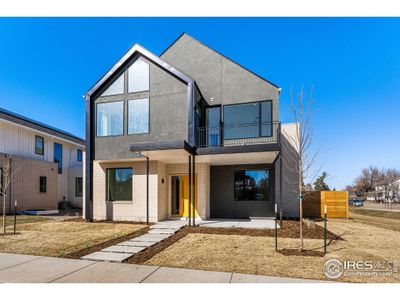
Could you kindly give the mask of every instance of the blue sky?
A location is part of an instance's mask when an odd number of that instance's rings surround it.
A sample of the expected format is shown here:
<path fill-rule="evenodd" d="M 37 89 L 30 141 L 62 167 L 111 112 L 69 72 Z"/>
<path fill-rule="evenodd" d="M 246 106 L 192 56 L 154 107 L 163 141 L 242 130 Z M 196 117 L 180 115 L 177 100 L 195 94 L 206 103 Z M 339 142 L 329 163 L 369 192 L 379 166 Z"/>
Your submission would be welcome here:
<path fill-rule="evenodd" d="M 151 18 L 0 18 L 0 107 L 22 114 L 83 137 L 84 133 L 84 102 L 81 96 L 136 42 L 158 55 L 184 31 L 281 87 L 280 110 L 282 123 L 292 121 L 289 104 L 289 91 L 291 86 L 297 91 L 303 83 L 307 91 L 314 85 L 315 135 L 315 146 L 323 145 L 319 162 L 328 173 L 331 187 L 341 188 L 352 182 L 362 167 L 372 164 L 382 167 L 400 167 L 400 18 L 390 18 Z"/>

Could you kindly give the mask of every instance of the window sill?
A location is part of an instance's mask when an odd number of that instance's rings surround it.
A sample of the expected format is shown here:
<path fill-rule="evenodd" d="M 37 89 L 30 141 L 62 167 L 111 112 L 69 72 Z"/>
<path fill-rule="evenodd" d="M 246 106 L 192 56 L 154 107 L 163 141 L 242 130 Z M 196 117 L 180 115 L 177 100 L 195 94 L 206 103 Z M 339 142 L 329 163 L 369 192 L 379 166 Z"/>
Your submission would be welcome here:
<path fill-rule="evenodd" d="M 128 201 L 122 200 L 118 200 L 120 201 L 106 201 L 106 203 L 111 204 L 133 204 L 133 201 L 130 201 L 126 200 Z"/>

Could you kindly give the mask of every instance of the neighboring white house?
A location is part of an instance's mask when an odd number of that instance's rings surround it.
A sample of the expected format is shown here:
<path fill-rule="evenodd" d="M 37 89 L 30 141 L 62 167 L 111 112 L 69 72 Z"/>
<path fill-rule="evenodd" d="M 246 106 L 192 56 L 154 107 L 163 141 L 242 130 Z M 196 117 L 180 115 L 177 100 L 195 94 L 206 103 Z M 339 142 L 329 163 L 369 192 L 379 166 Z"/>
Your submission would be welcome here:
<path fill-rule="evenodd" d="M 82 207 L 83 195 L 83 164 L 85 157 L 85 141 L 71 134 L 6 110 L 0 108 L 0 173 L 5 167 L 5 160 L 11 158 L 14 169 L 18 169 L 12 179 L 11 188 L 7 191 L 9 195 L 6 205 L 8 211 L 12 211 L 12 201 L 17 200 L 19 210 L 34 209 L 57 209 L 60 201 L 70 201 L 74 207 Z M 4 178 L 0 177 L 0 187 Z"/>
<path fill-rule="evenodd" d="M 388 186 L 390 187 L 385 188 L 385 186 L 381 185 L 376 186 L 375 191 L 369 192 L 366 199 L 368 201 L 389 202 L 389 200 L 392 202 L 400 202 L 400 178 Z"/>

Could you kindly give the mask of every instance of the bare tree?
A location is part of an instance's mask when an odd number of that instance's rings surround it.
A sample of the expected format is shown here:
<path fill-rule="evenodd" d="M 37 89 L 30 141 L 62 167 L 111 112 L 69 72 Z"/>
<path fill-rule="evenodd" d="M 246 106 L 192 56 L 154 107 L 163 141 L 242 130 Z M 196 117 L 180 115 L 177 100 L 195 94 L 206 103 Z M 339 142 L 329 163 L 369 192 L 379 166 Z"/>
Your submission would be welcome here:
<path fill-rule="evenodd" d="M 314 133 L 314 128 L 312 120 L 313 114 L 312 106 L 313 102 L 311 89 L 310 94 L 306 97 L 303 85 L 300 92 L 294 97 L 292 87 L 290 92 L 291 102 L 291 109 L 295 125 L 295 132 L 292 134 L 283 135 L 287 140 L 285 146 L 285 140 L 283 141 L 282 150 L 282 161 L 287 169 L 292 173 L 299 174 L 296 175 L 299 206 L 300 246 L 300 250 L 303 250 L 303 207 L 302 203 L 305 195 L 311 191 L 304 185 L 305 179 L 309 181 L 313 182 L 316 176 L 320 171 L 321 168 L 316 168 L 317 157 L 318 157 L 321 147 L 316 150 L 313 149 Z M 291 145 L 293 147 L 287 147 Z"/>
<path fill-rule="evenodd" d="M 1 158 L 1 162 L 0 166 L 1 170 L 0 179 L 0 194 L 3 198 L 2 209 L 3 232 L 4 236 L 6 233 L 6 205 L 10 187 L 11 187 L 12 180 L 15 176 L 15 175 L 19 170 L 22 166 L 22 164 L 17 165 L 15 161 L 14 162 L 10 154 L 3 154 Z"/>
<path fill-rule="evenodd" d="M 362 169 L 361 173 L 355 180 L 354 185 L 356 190 L 359 194 L 363 195 L 364 199 L 367 200 L 366 199 L 368 192 L 374 191 L 377 184 L 381 177 L 381 173 L 377 167 L 374 166 L 370 166 L 367 168 Z"/>
<path fill-rule="evenodd" d="M 379 186 L 381 187 L 384 193 L 384 196 L 385 202 L 389 202 L 389 206 L 393 200 L 397 197 L 399 187 L 396 183 L 396 181 L 400 179 L 400 171 L 396 169 L 392 168 L 388 168 L 390 169 L 382 169 L 380 172 L 380 177 L 378 181 Z"/>

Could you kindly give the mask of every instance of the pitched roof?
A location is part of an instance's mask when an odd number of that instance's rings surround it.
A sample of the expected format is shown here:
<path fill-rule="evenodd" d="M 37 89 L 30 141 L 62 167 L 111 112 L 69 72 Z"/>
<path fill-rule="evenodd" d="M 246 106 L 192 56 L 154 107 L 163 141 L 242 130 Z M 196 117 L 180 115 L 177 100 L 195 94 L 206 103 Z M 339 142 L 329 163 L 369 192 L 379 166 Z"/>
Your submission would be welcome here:
<path fill-rule="evenodd" d="M 68 141 L 80 144 L 81 146 L 85 146 L 85 140 L 78 137 L 70 133 L 51 126 L 29 118 L 7 110 L 0 107 L 0 118 L 23 126 L 31 128 L 35 130 L 43 132 L 47 134 L 53 135 L 62 139 L 68 140 Z"/>
<path fill-rule="evenodd" d="M 111 78 L 113 74 L 119 70 L 127 61 L 137 53 L 139 53 L 163 69 L 179 78 L 185 82 L 189 83 L 190 82 L 195 82 L 192 78 L 173 66 L 169 63 L 164 60 L 138 44 L 134 44 L 123 56 L 120 60 L 111 67 L 92 87 L 86 94 L 89 97 L 104 84 L 107 80 Z"/>
<path fill-rule="evenodd" d="M 193 37 L 185 32 L 182 33 L 182 34 L 178 36 L 178 38 L 163 51 L 160 55 L 160 57 L 165 53 L 179 40 L 185 35 L 192 39 L 198 43 L 209 49 L 228 60 L 242 68 L 252 74 L 264 81 L 279 89 L 281 88 L 277 85 L 252 71 L 235 61 L 216 50 Z"/>

